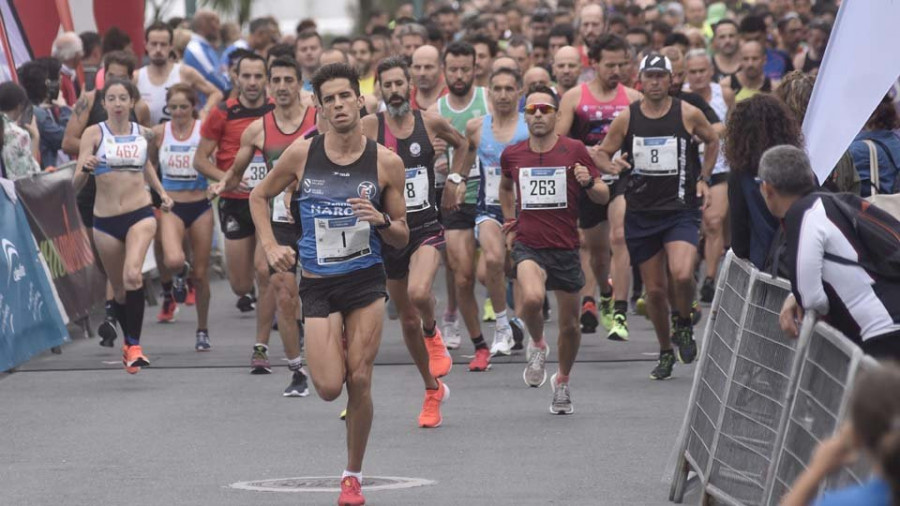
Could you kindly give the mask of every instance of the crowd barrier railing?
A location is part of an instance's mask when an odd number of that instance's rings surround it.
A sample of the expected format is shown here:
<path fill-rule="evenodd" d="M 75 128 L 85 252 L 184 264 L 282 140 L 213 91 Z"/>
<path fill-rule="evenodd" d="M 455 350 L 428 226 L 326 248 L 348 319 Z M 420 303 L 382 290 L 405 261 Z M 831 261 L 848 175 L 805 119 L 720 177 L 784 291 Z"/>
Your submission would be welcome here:
<path fill-rule="evenodd" d="M 846 398 L 860 364 L 876 367 L 876 362 L 863 358 L 860 349 L 834 329 L 816 321 L 816 315 L 810 312 L 804 318 L 798 339 L 785 337 L 779 326 L 779 311 L 790 290 L 789 282 L 761 272 L 729 252 L 724 261 L 701 344 L 701 351 L 684 420 L 676 444 L 676 463 L 669 498 L 673 502 L 682 503 L 689 472 L 694 471 L 701 485 L 703 501 L 713 497 L 717 503 L 737 505 L 775 504 L 802 470 L 817 442 L 831 434 L 842 420 Z M 829 483 L 833 485 L 857 482 L 868 473 L 864 462 L 855 468 L 844 470 Z M 815 427 L 808 427 L 811 405 L 828 414 L 815 413 Z"/>

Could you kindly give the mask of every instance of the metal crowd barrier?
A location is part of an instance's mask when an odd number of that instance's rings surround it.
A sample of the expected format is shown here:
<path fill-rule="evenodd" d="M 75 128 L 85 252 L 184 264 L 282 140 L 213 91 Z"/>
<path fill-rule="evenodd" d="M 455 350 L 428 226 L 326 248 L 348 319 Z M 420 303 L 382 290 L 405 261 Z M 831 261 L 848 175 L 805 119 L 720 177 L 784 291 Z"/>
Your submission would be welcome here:
<path fill-rule="evenodd" d="M 724 262 L 702 341 L 702 348 L 685 417 L 676 447 L 676 463 L 669 499 L 677 503 L 682 502 L 689 472 L 693 471 L 701 482 L 703 503 L 712 496 L 718 503 L 738 505 L 775 504 L 802 470 L 819 440 L 831 434 L 842 418 L 846 398 L 860 364 L 876 364 L 870 359 L 863 359 L 861 350 L 834 329 L 816 321 L 816 315 L 809 313 L 804 319 L 798 339 L 786 338 L 780 328 L 778 318 L 783 301 L 790 292 L 789 282 L 760 272 L 747 262 L 736 258 L 729 252 Z M 833 477 L 832 486 L 860 481 L 869 471 L 864 462 Z"/>

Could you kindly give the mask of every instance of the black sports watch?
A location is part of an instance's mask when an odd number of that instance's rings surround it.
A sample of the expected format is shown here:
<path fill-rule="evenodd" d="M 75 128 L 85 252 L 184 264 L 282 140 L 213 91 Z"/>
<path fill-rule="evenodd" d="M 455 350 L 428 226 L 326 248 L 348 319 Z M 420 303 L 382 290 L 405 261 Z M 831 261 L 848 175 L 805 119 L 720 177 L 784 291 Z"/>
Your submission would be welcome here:
<path fill-rule="evenodd" d="M 712 178 L 710 177 L 706 177 L 702 176 L 701 175 L 700 180 L 707 184 L 707 186 L 711 186 Z"/>
<path fill-rule="evenodd" d="M 374 228 L 377 230 L 381 230 L 389 228 L 391 225 L 391 220 L 389 214 L 385 212 L 382 212 L 382 216 L 385 222 L 384 224 L 380 225 L 376 225 Z"/>
<path fill-rule="evenodd" d="M 596 178 L 591 178 L 589 182 L 585 184 L 581 185 L 583 189 L 587 190 L 594 186 Z"/>

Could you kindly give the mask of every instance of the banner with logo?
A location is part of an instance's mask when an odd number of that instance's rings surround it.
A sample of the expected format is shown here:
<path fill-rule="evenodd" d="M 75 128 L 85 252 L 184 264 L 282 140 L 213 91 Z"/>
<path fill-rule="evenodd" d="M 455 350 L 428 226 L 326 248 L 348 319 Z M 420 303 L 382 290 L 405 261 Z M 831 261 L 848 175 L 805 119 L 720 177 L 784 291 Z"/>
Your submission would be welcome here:
<path fill-rule="evenodd" d="M 31 230 L 45 259 L 60 299 L 70 320 L 76 321 L 87 316 L 94 305 L 105 299 L 104 277 L 98 268 L 87 232 L 81 221 L 72 184 L 72 169 L 67 169 L 51 173 L 44 173 L 16 181 L 16 191 L 27 213 Z"/>
<path fill-rule="evenodd" d="M 0 192 L 0 371 L 6 371 L 26 361 L 35 355 L 55 346 L 60 346 L 69 336 L 54 299 L 53 291 L 41 264 L 40 259 L 24 209 L 20 202 L 15 202 L 4 192 Z"/>

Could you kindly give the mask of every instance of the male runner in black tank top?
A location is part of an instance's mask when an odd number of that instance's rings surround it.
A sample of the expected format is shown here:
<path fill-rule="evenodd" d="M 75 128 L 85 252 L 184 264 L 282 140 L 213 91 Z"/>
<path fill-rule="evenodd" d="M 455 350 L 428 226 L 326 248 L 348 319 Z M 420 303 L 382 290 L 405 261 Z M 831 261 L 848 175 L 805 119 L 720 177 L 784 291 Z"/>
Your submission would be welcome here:
<path fill-rule="evenodd" d="M 436 324 L 432 287 L 439 265 L 444 242 L 443 228 L 438 219 L 434 180 L 434 148 L 431 139 L 440 138 L 456 149 L 465 150 L 468 146 L 466 140 L 440 115 L 411 109 L 410 100 L 409 73 L 405 61 L 398 56 L 381 61 L 376 70 L 377 81 L 386 105 L 386 111 L 362 119 L 363 132 L 369 138 L 375 140 L 400 156 L 406 169 L 404 193 L 410 237 L 408 245 L 400 249 L 385 245 L 383 251 L 388 291 L 397 308 L 401 321 L 404 341 L 425 383 L 426 395 L 419 421 L 420 427 L 438 427 L 441 423 L 440 404 L 443 396 L 440 379 L 451 371 L 452 361 Z M 456 157 L 454 161 L 460 171 L 465 157 Z"/>
<path fill-rule="evenodd" d="M 644 58 L 639 71 L 645 99 L 634 103 L 614 120 L 604 141 L 593 153 L 599 169 L 613 173 L 632 169 L 625 192 L 626 201 L 625 236 L 632 263 L 639 266 L 645 287 L 649 316 L 654 325 L 661 350 L 658 366 L 650 373 L 653 380 L 670 378 L 675 359 L 672 342 L 677 346 L 678 358 L 684 363 L 691 363 L 696 355 L 691 318 L 691 306 L 694 296 L 693 272 L 697 254 L 701 205 L 705 205 L 709 180 L 719 147 L 718 135 L 700 110 L 668 94 L 672 78 L 672 63 L 664 56 L 654 53 Z M 667 282 L 672 279 L 678 315 L 674 320 L 674 336 L 669 335 Z M 695 137 L 706 143 L 706 155 L 701 169 L 698 146 Z M 621 148 L 623 156 L 613 161 L 612 156 Z"/>

